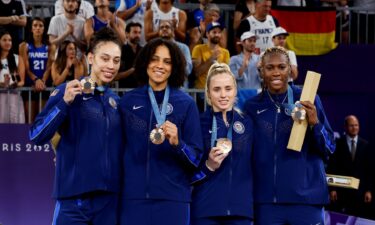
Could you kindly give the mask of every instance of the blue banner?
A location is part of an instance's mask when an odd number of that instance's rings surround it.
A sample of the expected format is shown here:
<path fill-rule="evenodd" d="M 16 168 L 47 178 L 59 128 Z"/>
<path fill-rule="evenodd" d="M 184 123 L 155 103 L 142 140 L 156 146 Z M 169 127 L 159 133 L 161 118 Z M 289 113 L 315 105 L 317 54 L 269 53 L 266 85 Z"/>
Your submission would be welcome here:
<path fill-rule="evenodd" d="M 21 124 L 0 124 L 0 219 L 0 224 L 7 225 L 34 225 L 51 224 L 54 207 L 54 202 L 51 197 L 52 191 L 54 171 L 54 164 L 53 160 L 54 156 L 53 150 L 49 144 L 39 146 L 32 144 L 29 140 L 28 135 L 29 125 Z"/>

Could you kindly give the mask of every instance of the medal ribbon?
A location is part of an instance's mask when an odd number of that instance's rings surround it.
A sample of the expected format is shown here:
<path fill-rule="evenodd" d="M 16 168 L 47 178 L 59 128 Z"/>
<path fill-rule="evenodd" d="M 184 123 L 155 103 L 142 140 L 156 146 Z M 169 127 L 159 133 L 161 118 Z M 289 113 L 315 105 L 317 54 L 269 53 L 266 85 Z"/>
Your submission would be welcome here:
<path fill-rule="evenodd" d="M 295 106 L 294 102 L 293 91 L 289 84 L 288 86 L 287 93 L 288 99 L 288 103 L 281 104 L 284 106 L 286 115 L 291 116 L 291 114 Z"/>
<path fill-rule="evenodd" d="M 212 129 L 211 140 L 211 149 L 213 146 L 214 148 L 215 142 L 217 139 L 217 121 L 215 116 L 213 116 L 212 128 L 211 131 Z M 233 122 L 234 118 L 233 118 L 230 125 L 228 129 L 227 136 L 227 137 L 231 142 L 232 140 L 232 136 Z"/>
<path fill-rule="evenodd" d="M 167 106 L 169 98 L 169 94 L 170 90 L 168 84 L 165 90 L 164 97 L 162 104 L 161 111 L 159 109 L 155 96 L 151 87 L 150 85 L 148 88 L 148 92 L 152 107 L 155 117 L 157 121 L 157 126 L 158 128 L 165 122 L 166 118 L 166 114 Z"/>

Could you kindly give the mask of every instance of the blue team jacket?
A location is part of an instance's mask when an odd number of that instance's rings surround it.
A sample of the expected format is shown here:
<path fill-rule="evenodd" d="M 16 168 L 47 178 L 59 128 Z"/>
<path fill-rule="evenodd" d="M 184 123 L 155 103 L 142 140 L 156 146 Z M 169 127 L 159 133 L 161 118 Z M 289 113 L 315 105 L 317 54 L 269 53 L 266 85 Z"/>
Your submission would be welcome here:
<path fill-rule="evenodd" d="M 228 128 L 224 123 L 221 112 L 213 114 L 212 110 L 209 109 L 201 115 L 201 125 L 205 151 L 203 159 L 200 166 L 200 171 L 196 173 L 193 179 L 194 183 L 192 209 L 192 218 L 216 216 L 240 216 L 253 218 L 253 179 L 251 163 L 253 138 L 253 122 L 249 117 L 239 114 L 236 110 L 227 112 L 228 122 L 233 123 L 232 143 L 233 149 L 215 172 L 210 172 L 205 165 L 205 162 L 211 149 L 212 120 L 214 114 L 217 120 L 217 138 L 227 137 Z"/>
<path fill-rule="evenodd" d="M 157 124 L 148 95 L 148 86 L 146 85 L 125 94 L 120 101 L 120 108 L 123 120 L 123 126 L 125 130 L 124 175 L 124 183 L 122 187 L 122 195 L 124 199 L 153 199 L 186 202 L 191 201 L 191 193 L 190 178 L 193 172 L 199 165 L 202 155 L 202 141 L 198 111 L 195 103 L 190 96 L 175 88 L 170 88 L 170 95 L 168 103 L 166 119 L 175 124 L 178 129 L 179 145 L 175 147 L 171 146 L 166 138 L 162 144 L 158 145 L 153 144 L 149 138 L 151 130 L 155 128 Z M 164 95 L 164 91 L 154 92 L 158 105 L 162 103 Z"/>
<path fill-rule="evenodd" d="M 335 144 L 333 136 L 333 132 L 326 117 L 319 97 L 317 96 L 314 103 L 316 107 L 319 123 L 312 128 L 308 127 L 301 152 L 286 149 L 293 124 L 292 118 L 284 113 L 285 108 L 281 107 L 281 113 L 277 113 L 276 107 L 266 92 L 264 92 L 248 100 L 245 105 L 245 110 L 253 119 L 255 127 L 253 163 L 254 173 L 254 203 L 280 203 L 313 204 L 320 205 L 328 203 L 329 198 L 326 179 L 325 178 L 325 170 L 323 161 L 335 150 Z M 295 101 L 300 99 L 301 89 L 292 85 L 293 95 Z M 282 101 L 286 93 L 279 95 L 272 95 L 274 101 Z"/>
<path fill-rule="evenodd" d="M 77 95 L 74 101 L 68 106 L 63 99 L 66 83 L 64 83 L 56 88 L 52 93 L 48 101 L 46 106 L 36 119 L 29 132 L 30 140 L 37 144 L 42 144 L 48 142 L 57 130 L 61 136 L 61 139 L 56 150 L 57 158 L 55 173 L 54 190 L 53 196 L 56 198 L 66 198 L 94 191 L 101 191 L 118 192 L 120 183 L 119 181 L 121 168 L 120 164 L 122 147 L 122 133 L 118 103 L 120 98 L 108 88 L 101 94 L 87 95 L 88 94 Z"/>

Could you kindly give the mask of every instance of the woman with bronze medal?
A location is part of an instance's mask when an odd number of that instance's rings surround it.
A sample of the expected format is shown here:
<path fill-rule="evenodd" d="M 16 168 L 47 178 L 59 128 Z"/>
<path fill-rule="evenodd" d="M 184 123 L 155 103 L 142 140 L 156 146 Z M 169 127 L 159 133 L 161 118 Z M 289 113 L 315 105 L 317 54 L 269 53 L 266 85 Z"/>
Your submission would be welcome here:
<path fill-rule="evenodd" d="M 253 124 L 250 118 L 241 113 L 235 106 L 237 91 L 237 87 L 235 78 L 228 65 L 221 63 L 214 63 L 209 69 L 205 91 L 207 104 L 211 106 L 201 116 L 201 124 L 204 143 L 204 155 L 198 171 L 196 173 L 193 178 L 194 184 L 192 210 L 192 225 L 223 225 L 227 224 L 244 225 L 250 225 L 253 217 L 252 176 L 251 160 L 253 136 Z"/>
<path fill-rule="evenodd" d="M 325 224 L 323 206 L 328 203 L 328 191 L 323 161 L 334 151 L 335 147 L 332 130 L 325 115 L 321 101 L 317 95 L 314 103 L 308 101 L 294 102 L 300 99 L 301 89 L 293 85 L 288 85 L 288 78 L 291 72 L 291 64 L 286 50 L 281 47 L 273 47 L 266 50 L 261 59 L 260 73 L 264 81 L 263 91 L 258 95 L 248 100 L 245 105 L 245 110 L 248 115 L 253 118 L 255 131 L 254 136 L 253 170 L 254 178 L 254 220 L 256 225 L 296 225 Z M 306 120 L 309 125 L 300 152 L 287 149 L 289 139 L 294 121 Z"/>
<path fill-rule="evenodd" d="M 56 132 L 61 136 L 56 147 L 56 166 L 54 192 L 53 197 L 57 200 L 52 224 L 57 225 L 89 224 L 94 225 L 112 225 L 117 224 L 118 199 L 120 190 L 122 143 L 121 117 L 118 106 L 120 98 L 108 87 L 117 74 L 120 66 L 121 52 L 121 42 L 112 30 L 108 28 L 104 28 L 91 37 L 88 61 L 91 65 L 91 75 L 80 80 L 75 79 L 57 86 L 50 96 L 45 108 L 37 117 L 30 130 L 30 140 L 39 145 L 48 143 Z"/>
<path fill-rule="evenodd" d="M 190 178 L 198 166 L 202 156 L 202 140 L 200 130 L 199 114 L 195 103 L 191 97 L 178 89 L 183 85 L 185 74 L 185 59 L 177 46 L 172 42 L 161 39 L 153 39 L 140 52 L 135 62 L 135 72 L 142 86 L 125 94 L 121 100 L 120 107 L 123 119 L 123 127 L 125 131 L 125 148 L 123 172 L 123 183 L 120 212 L 121 216 L 120 224 L 131 225 L 178 225 L 188 225 L 190 215 L 189 211 L 191 198 Z"/>

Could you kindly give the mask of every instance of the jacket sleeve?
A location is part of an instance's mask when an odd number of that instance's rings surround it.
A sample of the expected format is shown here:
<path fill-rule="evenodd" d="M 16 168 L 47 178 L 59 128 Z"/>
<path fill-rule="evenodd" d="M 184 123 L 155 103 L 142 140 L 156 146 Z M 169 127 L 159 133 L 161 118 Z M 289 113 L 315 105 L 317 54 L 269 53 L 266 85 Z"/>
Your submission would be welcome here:
<path fill-rule="evenodd" d="M 68 106 L 63 99 L 65 88 L 65 83 L 56 88 L 52 93 L 45 107 L 41 113 L 36 117 L 35 121 L 32 125 L 29 132 L 29 137 L 31 141 L 38 145 L 46 143 L 50 140 L 63 122 L 67 116 L 67 112 Z"/>
<path fill-rule="evenodd" d="M 202 158 L 202 139 L 198 109 L 193 101 L 189 104 L 185 120 L 181 129 L 181 133 L 179 133 L 179 143 L 176 147 L 178 151 L 178 153 L 182 158 L 186 162 L 196 168 L 198 167 Z"/>
<path fill-rule="evenodd" d="M 325 114 L 322 104 L 319 97 L 317 95 L 316 97 L 315 104 L 319 121 L 315 126 L 311 128 L 312 130 L 316 146 L 321 153 L 323 154 L 326 159 L 328 159 L 329 155 L 333 154 L 335 150 L 336 146 L 334 138 L 334 134 L 332 129 Z"/>

